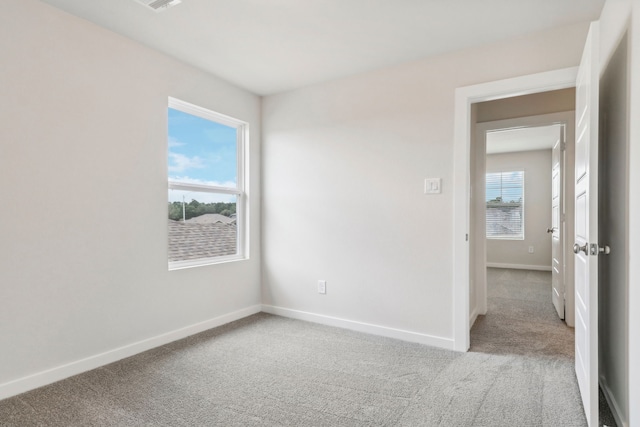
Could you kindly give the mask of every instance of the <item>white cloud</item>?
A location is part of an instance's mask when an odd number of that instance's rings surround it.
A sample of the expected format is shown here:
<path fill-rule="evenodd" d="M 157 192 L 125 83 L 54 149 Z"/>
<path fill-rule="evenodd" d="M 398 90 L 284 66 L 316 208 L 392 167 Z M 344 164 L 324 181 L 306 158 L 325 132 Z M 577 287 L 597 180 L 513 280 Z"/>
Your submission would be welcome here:
<path fill-rule="evenodd" d="M 197 156 L 190 157 L 177 153 L 169 152 L 168 155 L 169 160 L 169 164 L 168 168 L 169 172 L 183 172 L 188 169 L 201 169 L 205 167 L 204 160 Z"/>
<path fill-rule="evenodd" d="M 168 143 L 168 147 L 170 148 L 174 147 L 178 147 L 186 145 L 187 144 L 180 141 L 173 137 L 169 137 Z"/>

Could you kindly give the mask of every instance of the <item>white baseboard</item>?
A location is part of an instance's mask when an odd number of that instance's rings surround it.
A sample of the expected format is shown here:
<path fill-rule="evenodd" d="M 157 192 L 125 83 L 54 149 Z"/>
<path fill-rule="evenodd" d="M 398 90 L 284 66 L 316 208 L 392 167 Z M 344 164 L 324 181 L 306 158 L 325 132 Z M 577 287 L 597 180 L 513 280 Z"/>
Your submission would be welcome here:
<path fill-rule="evenodd" d="M 63 365 L 0 384 L 0 400 L 26 392 L 84 372 L 88 371 L 145 351 L 186 337 L 257 313 L 261 311 L 261 305 L 255 305 L 250 307 L 230 313 L 192 325 L 127 345 Z"/>
<path fill-rule="evenodd" d="M 529 270 L 544 271 L 553 271 L 551 266 L 532 265 L 518 264 L 496 263 L 491 263 L 487 262 L 486 267 L 498 268 L 515 269 Z"/>
<path fill-rule="evenodd" d="M 262 305 L 262 311 L 272 314 L 281 316 L 350 330 L 412 342 L 423 344 L 446 349 L 453 350 L 454 346 L 453 339 L 440 337 L 409 331 L 382 326 L 318 314 L 269 305 Z"/>
<path fill-rule="evenodd" d="M 471 329 L 477 319 L 478 315 L 478 311 L 477 308 L 474 308 L 470 315 L 470 319 L 469 328 Z"/>
<path fill-rule="evenodd" d="M 605 376 L 600 375 L 599 380 L 600 386 L 607 401 L 611 410 L 613 416 L 618 427 L 629 427 L 629 423 L 624 420 L 622 420 L 620 415 L 621 413 L 620 407 L 611 391 Z"/>

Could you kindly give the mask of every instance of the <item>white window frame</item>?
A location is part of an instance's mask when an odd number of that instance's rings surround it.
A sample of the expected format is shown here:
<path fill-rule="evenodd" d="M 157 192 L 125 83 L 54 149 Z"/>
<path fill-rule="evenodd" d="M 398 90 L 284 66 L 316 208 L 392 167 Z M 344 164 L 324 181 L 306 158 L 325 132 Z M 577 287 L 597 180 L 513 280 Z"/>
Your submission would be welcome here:
<path fill-rule="evenodd" d="M 168 185 L 168 190 L 179 190 L 231 195 L 236 195 L 236 203 L 237 250 L 235 254 L 222 256 L 189 260 L 168 262 L 168 270 L 173 270 L 249 259 L 247 250 L 249 246 L 248 237 L 248 197 L 245 184 L 246 180 L 246 174 L 249 169 L 246 163 L 249 134 L 249 127 L 248 123 L 175 98 L 168 97 L 168 108 L 174 109 L 189 114 L 227 126 L 235 128 L 237 137 L 237 180 L 236 187 L 223 187 L 194 184 L 167 179 Z M 169 240 L 167 235 L 167 246 Z"/>
<path fill-rule="evenodd" d="M 518 172 L 522 173 L 522 192 L 521 215 L 521 226 L 522 232 L 521 236 L 514 236 L 512 237 L 504 235 L 496 236 L 490 236 L 487 234 L 488 228 L 486 227 L 487 215 L 486 217 L 487 202 L 484 203 L 485 207 L 485 238 L 488 240 L 508 240 L 512 241 L 517 240 L 525 240 L 525 202 L 526 204 L 525 195 L 525 188 L 526 172 L 525 168 L 511 168 L 506 170 L 487 170 L 485 174 L 485 195 L 486 193 L 486 175 L 491 174 L 506 174 L 511 173 Z"/>

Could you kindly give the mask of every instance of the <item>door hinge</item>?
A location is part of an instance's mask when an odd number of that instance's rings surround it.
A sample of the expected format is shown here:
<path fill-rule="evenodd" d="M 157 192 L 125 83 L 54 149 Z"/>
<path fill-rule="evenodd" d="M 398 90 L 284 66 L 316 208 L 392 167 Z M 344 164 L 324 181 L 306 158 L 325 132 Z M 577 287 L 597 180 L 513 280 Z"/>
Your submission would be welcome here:
<path fill-rule="evenodd" d="M 567 150 L 566 149 L 566 142 L 563 141 L 560 146 L 560 150 L 563 151 Z"/>
<path fill-rule="evenodd" d="M 465 234 L 465 241 L 469 241 L 469 235 L 467 234 Z"/>

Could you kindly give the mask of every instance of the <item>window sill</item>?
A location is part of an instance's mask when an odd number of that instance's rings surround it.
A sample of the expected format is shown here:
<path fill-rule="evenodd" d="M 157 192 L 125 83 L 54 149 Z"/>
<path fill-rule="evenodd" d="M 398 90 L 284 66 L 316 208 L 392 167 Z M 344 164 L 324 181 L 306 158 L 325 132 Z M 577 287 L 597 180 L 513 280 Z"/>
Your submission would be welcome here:
<path fill-rule="evenodd" d="M 240 261 L 244 261 L 249 259 L 248 257 L 239 255 L 231 255 L 229 256 L 224 256 L 212 258 L 197 259 L 193 260 L 180 261 L 168 262 L 168 270 L 171 271 L 204 266 L 220 264 L 233 262 Z"/>
<path fill-rule="evenodd" d="M 521 241 L 525 240 L 524 237 L 519 237 L 521 236 L 515 237 L 499 236 L 497 236 L 492 237 L 486 237 L 487 240 L 500 240 L 517 241 Z"/>

